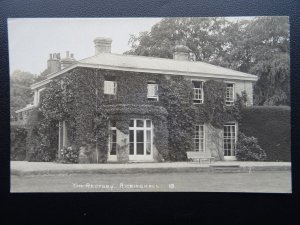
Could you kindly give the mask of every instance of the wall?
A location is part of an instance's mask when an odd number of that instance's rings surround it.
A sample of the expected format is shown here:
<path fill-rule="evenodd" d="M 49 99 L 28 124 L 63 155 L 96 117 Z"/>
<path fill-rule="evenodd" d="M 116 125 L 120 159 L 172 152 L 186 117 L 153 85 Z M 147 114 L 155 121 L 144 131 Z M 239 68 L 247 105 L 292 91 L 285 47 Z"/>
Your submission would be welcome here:
<path fill-rule="evenodd" d="M 252 106 L 253 104 L 253 83 L 250 81 L 235 81 L 232 83 L 235 83 L 235 94 L 237 94 L 241 95 L 241 94 L 244 90 L 247 94 L 248 100 L 247 104 L 248 106 Z"/>
<path fill-rule="evenodd" d="M 212 152 L 211 153 L 211 155 L 217 160 L 224 160 L 223 147 L 223 129 L 217 129 L 208 124 L 205 124 L 206 145 L 206 151 Z"/>

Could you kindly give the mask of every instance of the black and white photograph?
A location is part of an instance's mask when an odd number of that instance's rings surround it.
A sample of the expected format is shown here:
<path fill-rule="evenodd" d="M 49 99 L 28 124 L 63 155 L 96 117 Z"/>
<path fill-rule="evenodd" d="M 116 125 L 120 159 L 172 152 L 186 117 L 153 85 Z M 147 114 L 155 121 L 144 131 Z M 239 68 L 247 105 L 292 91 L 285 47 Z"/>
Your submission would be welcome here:
<path fill-rule="evenodd" d="M 290 78 L 290 28 L 288 16 L 247 16 L 243 17 L 184 17 L 96 18 L 7 18 L 8 34 L 10 82 L 10 179 L 10 192 L 204 192 L 283 193 L 292 193 L 291 163 Z"/>

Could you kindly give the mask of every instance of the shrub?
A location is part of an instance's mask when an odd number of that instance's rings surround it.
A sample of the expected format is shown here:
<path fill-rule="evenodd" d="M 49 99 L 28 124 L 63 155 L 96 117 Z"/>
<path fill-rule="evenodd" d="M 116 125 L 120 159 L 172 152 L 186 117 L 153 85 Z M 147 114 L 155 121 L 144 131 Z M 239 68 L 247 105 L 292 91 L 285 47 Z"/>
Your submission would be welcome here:
<path fill-rule="evenodd" d="M 22 127 L 18 127 L 12 126 L 11 129 L 11 160 L 16 160 L 20 161 L 25 160 L 26 154 L 26 143 L 27 133 L 26 129 Z"/>
<path fill-rule="evenodd" d="M 79 151 L 75 149 L 74 149 L 71 147 L 63 147 L 65 148 L 61 149 L 61 153 L 62 159 L 60 162 L 67 163 L 78 163 L 78 161 Z"/>
<path fill-rule="evenodd" d="M 248 137 L 244 134 L 243 133 L 239 133 L 238 138 L 236 149 L 236 154 L 237 160 L 244 161 L 262 161 L 266 160 L 266 154 L 265 152 L 258 144 L 257 138 L 253 137 Z"/>
<path fill-rule="evenodd" d="M 263 148 L 267 155 L 267 161 L 290 161 L 291 147 L 291 142 L 290 111 L 290 107 L 278 106 L 257 106 L 253 107 L 247 107 L 242 110 L 242 118 L 239 124 L 239 128 L 241 132 L 248 136 L 253 136 L 258 138 L 258 144 Z"/>

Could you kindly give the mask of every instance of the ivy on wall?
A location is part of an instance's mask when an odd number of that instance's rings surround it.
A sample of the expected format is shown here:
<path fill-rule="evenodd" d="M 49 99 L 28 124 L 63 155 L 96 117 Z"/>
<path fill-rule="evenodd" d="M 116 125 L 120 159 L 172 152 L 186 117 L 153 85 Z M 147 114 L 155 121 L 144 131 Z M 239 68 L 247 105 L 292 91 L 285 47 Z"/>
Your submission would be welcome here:
<path fill-rule="evenodd" d="M 172 76 L 168 78 L 158 74 L 143 74 L 131 72 L 105 70 L 85 68 L 76 68 L 58 79 L 52 81 L 43 93 L 41 104 L 36 112 L 37 124 L 31 128 L 29 141 L 37 140 L 48 148 L 58 145 L 58 140 L 51 140 L 53 135 L 58 137 L 58 129 L 57 125 L 59 121 L 65 121 L 68 125 L 68 139 L 73 150 L 78 152 L 80 147 L 88 145 L 99 154 L 99 162 L 106 162 L 108 151 L 109 120 L 115 120 L 117 128 L 125 134 L 129 133 L 129 121 L 133 118 L 139 118 L 152 119 L 154 126 L 154 143 L 161 157 L 166 160 L 185 160 L 186 152 L 192 149 L 192 138 L 195 124 L 202 122 L 210 123 L 217 128 L 221 128 L 226 121 L 239 118 L 239 105 L 224 107 L 226 85 L 222 82 L 210 80 L 204 83 L 204 104 L 198 105 L 193 105 L 193 89 L 191 81 L 181 76 Z M 147 81 L 155 81 L 159 86 L 159 101 L 148 101 L 147 96 Z M 113 79 L 117 81 L 117 96 L 104 95 L 103 88 L 104 79 Z M 30 146 L 37 146 L 33 142 Z"/>

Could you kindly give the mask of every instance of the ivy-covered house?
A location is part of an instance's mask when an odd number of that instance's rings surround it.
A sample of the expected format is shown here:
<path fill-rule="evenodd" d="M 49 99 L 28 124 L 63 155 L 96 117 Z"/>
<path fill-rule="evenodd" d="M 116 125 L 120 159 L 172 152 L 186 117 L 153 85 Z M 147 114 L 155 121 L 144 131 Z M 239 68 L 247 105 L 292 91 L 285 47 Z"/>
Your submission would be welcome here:
<path fill-rule="evenodd" d="M 112 40 L 108 38 L 96 38 L 94 42 L 95 46 L 95 55 L 78 61 L 68 53 L 66 58 L 61 59 L 59 54 L 50 54 L 47 70 L 48 74 L 45 79 L 32 85 L 31 88 L 34 92 L 34 103 L 23 109 L 17 111 L 19 120 L 24 121 L 28 130 L 27 141 L 27 160 L 53 161 L 63 158 L 65 153 L 62 149 L 70 148 L 68 154 L 73 152 L 75 156 L 85 157 L 86 161 L 91 163 L 117 161 L 121 162 L 136 161 L 145 161 L 186 160 L 186 151 L 197 151 L 210 152 L 217 160 L 234 160 L 237 137 L 239 126 L 239 112 L 241 105 L 249 106 L 253 105 L 253 83 L 257 80 L 257 76 L 201 62 L 193 61 L 188 47 L 183 44 L 174 46 L 173 59 L 114 54 L 110 52 Z"/>

